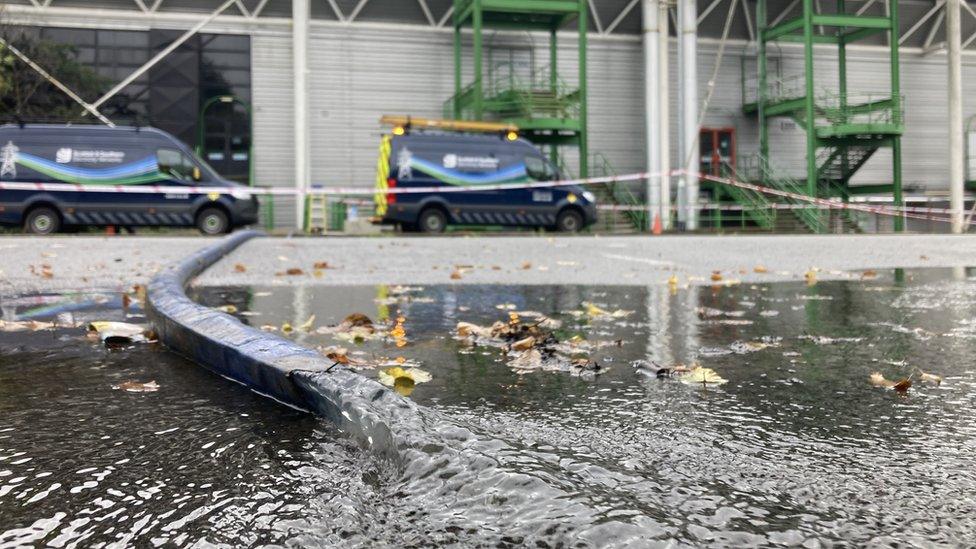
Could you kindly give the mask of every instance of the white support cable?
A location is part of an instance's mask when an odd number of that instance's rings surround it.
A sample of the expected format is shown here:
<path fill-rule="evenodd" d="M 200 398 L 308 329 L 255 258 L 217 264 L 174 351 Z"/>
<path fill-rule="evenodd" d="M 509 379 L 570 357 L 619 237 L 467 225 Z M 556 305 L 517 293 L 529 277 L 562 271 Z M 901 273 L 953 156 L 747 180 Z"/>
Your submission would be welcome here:
<path fill-rule="evenodd" d="M 45 7 L 45 8 L 51 5 L 53 1 L 54 0 L 44 0 L 43 7 Z"/>
<path fill-rule="evenodd" d="M 251 18 L 257 19 L 263 11 L 269 1 L 270 0 L 261 0 L 259 4 L 255 8 L 252 12 Z"/>
<path fill-rule="evenodd" d="M 92 104 L 93 107 L 98 108 L 106 101 L 111 98 L 151 68 L 203 28 L 237 0 L 226 0 L 223 4 L 206 17 L 200 21 L 190 29 L 119 83 Z"/>
<path fill-rule="evenodd" d="M 143 13 L 149 13 L 149 9 L 145 4 L 143 0 L 132 0 Z"/>
<path fill-rule="evenodd" d="M 594 4 L 592 0 L 587 0 L 588 7 L 597 30 L 598 34 L 604 34 L 604 29 L 601 20 Z"/>
<path fill-rule="evenodd" d="M 697 24 L 700 25 L 711 13 L 723 0 L 713 0 L 701 13 L 697 18 Z M 794 0 L 794 2 L 797 1 L 799 0 Z"/>
<path fill-rule="evenodd" d="M 707 88 L 706 95 L 699 112 L 698 127 L 702 126 L 708 111 L 716 86 L 718 75 L 724 56 L 726 46 L 735 14 L 736 3 L 740 2 L 744 5 L 746 0 L 731 0 L 725 23 L 723 29 L 723 33 L 719 43 L 719 47 L 716 57 L 716 61 L 710 78 L 707 84 Z M 698 149 L 699 134 L 692 147 L 689 147 L 689 155 L 684 164 L 686 167 L 690 162 L 692 153 Z"/>
<path fill-rule="evenodd" d="M 114 127 L 114 123 L 104 115 L 98 111 L 97 107 L 90 104 L 85 101 L 69 88 L 38 65 L 25 54 L 2 38 L 0 36 L 0 44 L 20 59 L 44 78 L 82 106 L 86 111 L 92 114 L 109 127 Z"/>
<path fill-rule="evenodd" d="M 157 12 L 158 10 L 162 5 L 164 1 L 165 0 L 155 0 L 155 1 L 150 10 L 153 13 Z"/>
<path fill-rule="evenodd" d="M 356 5 L 354 9 L 350 14 L 346 21 L 348 23 L 354 22 L 357 17 L 370 0 L 360 0 L 358 4 Z"/>
<path fill-rule="evenodd" d="M 239 10 L 241 11 L 242 15 L 248 18 L 252 18 L 250 13 L 246 8 L 241 0 L 236 0 L 236 4 Z"/>
<path fill-rule="evenodd" d="M 30 1 L 34 7 L 38 9 L 42 9 L 43 6 L 37 1 L 39 0 L 30 0 Z"/>
<path fill-rule="evenodd" d="M 917 20 L 915 24 L 911 27 L 899 38 L 898 45 L 901 46 L 933 16 L 945 5 L 945 0 L 938 0 L 934 6 L 921 17 Z"/>
<path fill-rule="evenodd" d="M 741 6 L 745 21 L 749 38 L 752 43 L 756 42 L 756 36 L 755 31 L 750 12 L 749 11 L 746 0 L 740 0 L 739 4 Z"/>
<path fill-rule="evenodd" d="M 856 9 L 855 15 L 859 16 L 866 12 L 870 7 L 874 5 L 877 0 L 869 0 L 864 4 L 857 10 Z"/>
<path fill-rule="evenodd" d="M 772 21 L 767 28 L 775 27 L 777 25 L 786 18 L 799 3 L 799 0 L 792 0 Z"/>
<path fill-rule="evenodd" d="M 927 35 L 923 45 L 923 49 L 927 50 L 931 47 L 934 40 L 943 23 L 945 16 L 945 10 L 941 10 L 938 14 Z"/>
<path fill-rule="evenodd" d="M 336 0 L 328 0 L 328 2 L 339 22 L 345 22 L 346 20 L 345 16 L 336 2 Z"/>
<path fill-rule="evenodd" d="M 417 0 L 424 14 L 427 19 L 430 26 L 433 27 L 437 27 L 437 21 L 435 20 L 431 11 L 425 0 Z"/>
<path fill-rule="evenodd" d="M 437 23 L 437 27 L 440 28 L 444 27 L 447 22 L 454 13 L 454 7 L 452 4 L 445 13 Z"/>
<path fill-rule="evenodd" d="M 605 29 L 605 34 L 609 34 L 613 32 L 617 27 L 626 17 L 634 8 L 641 0 L 631 0 L 624 8 Z"/>

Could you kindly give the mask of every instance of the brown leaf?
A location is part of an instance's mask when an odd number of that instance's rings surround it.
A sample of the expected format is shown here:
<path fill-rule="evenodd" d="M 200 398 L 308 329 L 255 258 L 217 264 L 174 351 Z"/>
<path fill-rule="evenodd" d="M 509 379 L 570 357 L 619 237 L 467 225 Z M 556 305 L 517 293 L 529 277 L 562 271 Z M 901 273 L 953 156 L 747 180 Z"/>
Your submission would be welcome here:
<path fill-rule="evenodd" d="M 247 271 L 247 267 L 243 264 L 242 263 L 238 263 L 234 265 L 234 271 L 238 273 L 243 273 Z"/>
<path fill-rule="evenodd" d="M 532 263 L 527 261 L 523 263 L 521 267 L 524 270 L 528 270 L 532 268 Z"/>
<path fill-rule="evenodd" d="M 754 272 L 757 273 L 767 273 L 768 271 L 767 267 L 763 265 L 758 265 L 754 267 Z"/>
<path fill-rule="evenodd" d="M 313 268 L 316 269 L 322 270 L 331 268 L 328 262 L 324 261 L 314 262 Z"/>
<path fill-rule="evenodd" d="M 524 351 L 530 349 L 535 346 L 536 340 L 533 336 L 529 336 L 525 338 L 515 342 L 511 344 L 511 349 L 517 351 Z"/>
<path fill-rule="evenodd" d="M 367 316 L 361 313 L 353 313 L 349 315 L 339 324 L 338 329 L 341 332 L 348 332 L 355 328 L 359 328 L 369 332 L 369 333 L 373 333 L 375 330 L 373 321 Z"/>
<path fill-rule="evenodd" d="M 450 275 L 450 279 L 455 280 L 460 280 L 462 277 L 462 273 L 458 270 L 454 270 Z"/>
<path fill-rule="evenodd" d="M 290 268 L 285 271 L 287 275 L 292 276 L 297 276 L 302 275 L 305 273 L 302 269 L 295 267 L 291 268 Z"/>
<path fill-rule="evenodd" d="M 720 271 L 714 271 L 711 275 L 711 280 L 717 282 L 722 280 L 722 275 Z"/>

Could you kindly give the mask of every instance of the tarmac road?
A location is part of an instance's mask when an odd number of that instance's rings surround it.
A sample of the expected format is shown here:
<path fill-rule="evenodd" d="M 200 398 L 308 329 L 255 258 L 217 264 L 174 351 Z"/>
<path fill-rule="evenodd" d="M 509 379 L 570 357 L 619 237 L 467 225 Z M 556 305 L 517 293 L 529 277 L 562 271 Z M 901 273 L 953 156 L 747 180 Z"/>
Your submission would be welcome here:
<path fill-rule="evenodd" d="M 785 235 L 781 236 L 704 236 L 548 237 L 544 236 L 368 238 L 343 237 L 295 238 L 271 237 L 252 240 L 207 271 L 196 283 L 204 285 L 280 285 L 431 284 L 589 284 L 634 285 L 663 284 L 674 274 L 682 284 L 711 284 L 712 271 L 722 271 L 723 280 L 766 281 L 802 279 L 809 269 L 818 269 L 818 280 L 860 275 L 841 272 L 867 269 L 976 266 L 976 235 L 833 235 L 823 236 Z M 211 242 L 204 237 L 83 236 L 42 237 L 0 236 L 0 294 L 7 295 L 45 291 L 123 288 L 146 281 L 163 266 Z M 767 267 L 767 273 L 753 272 L 757 264 Z M 329 268 L 315 269 L 316 262 L 328 262 Z M 300 269 L 302 274 L 286 275 L 288 269 Z"/>

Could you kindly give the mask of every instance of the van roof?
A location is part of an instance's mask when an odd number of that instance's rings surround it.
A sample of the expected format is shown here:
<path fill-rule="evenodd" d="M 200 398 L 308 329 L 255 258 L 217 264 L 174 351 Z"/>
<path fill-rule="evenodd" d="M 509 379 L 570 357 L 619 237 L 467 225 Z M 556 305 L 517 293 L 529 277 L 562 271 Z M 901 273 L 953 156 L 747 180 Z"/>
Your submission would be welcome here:
<path fill-rule="evenodd" d="M 31 133 L 44 135 L 87 134 L 96 133 L 108 135 L 135 134 L 148 134 L 172 140 L 171 134 L 157 128 L 146 126 L 121 126 L 111 127 L 103 125 L 88 125 L 26 124 L 22 126 L 17 124 L 5 124 L 0 127 L 0 131 L 27 131 Z"/>

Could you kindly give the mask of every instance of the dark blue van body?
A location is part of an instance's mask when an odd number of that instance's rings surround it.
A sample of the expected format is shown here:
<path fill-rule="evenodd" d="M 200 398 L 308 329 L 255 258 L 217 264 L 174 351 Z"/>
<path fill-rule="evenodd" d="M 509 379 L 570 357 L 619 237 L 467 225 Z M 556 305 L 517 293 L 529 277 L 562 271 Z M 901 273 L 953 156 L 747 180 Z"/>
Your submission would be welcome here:
<path fill-rule="evenodd" d="M 524 139 L 511 140 L 492 134 L 425 133 L 417 132 L 391 137 L 384 145 L 389 155 L 388 172 L 380 175 L 380 186 L 401 189 L 415 187 L 465 186 L 473 189 L 488 185 L 560 180 L 560 174 L 536 147 Z M 382 188 L 376 195 L 378 212 L 384 222 L 429 232 L 440 232 L 447 225 L 495 225 L 552 228 L 567 231 L 576 231 L 594 223 L 597 217 L 594 195 L 578 186 L 432 193 L 384 193 Z"/>
<path fill-rule="evenodd" d="M 246 187 L 222 178 L 205 163 L 199 160 L 187 146 L 166 132 L 148 127 L 61 126 L 49 125 L 5 125 L 0 128 L 0 182 L 71 183 L 86 185 L 136 186 L 140 185 L 238 187 L 243 191 Z M 0 190 L 0 225 L 21 225 L 33 232 L 52 232 L 62 227 L 94 225 L 141 226 L 199 226 L 203 232 L 215 234 L 258 222 L 258 203 L 256 197 L 241 194 L 136 193 Z M 40 211 L 57 213 L 53 231 L 44 230 L 46 226 L 27 226 L 32 214 Z"/>

